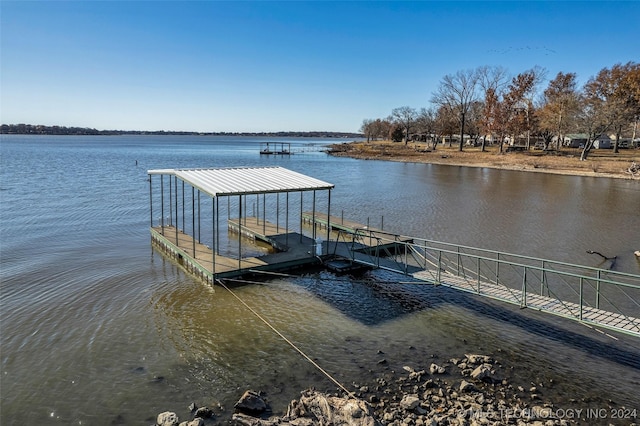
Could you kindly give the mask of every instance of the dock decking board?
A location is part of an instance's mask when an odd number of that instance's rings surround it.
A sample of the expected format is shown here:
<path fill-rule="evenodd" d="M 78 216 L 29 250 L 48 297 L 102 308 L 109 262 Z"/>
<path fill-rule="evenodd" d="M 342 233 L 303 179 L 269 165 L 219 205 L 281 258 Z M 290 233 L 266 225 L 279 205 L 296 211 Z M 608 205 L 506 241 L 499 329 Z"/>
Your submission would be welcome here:
<path fill-rule="evenodd" d="M 410 243 L 414 240 L 410 237 L 391 234 L 381 229 L 333 216 L 328 217 L 327 214 L 318 212 L 302 212 L 302 219 L 304 223 L 311 225 L 315 222 L 316 226 L 325 227 L 330 226 L 331 230 L 345 231 L 352 234 L 357 235 L 356 242 L 361 244 L 366 247 L 391 248 L 406 243 Z M 363 231 L 366 235 L 362 235 Z"/>
<path fill-rule="evenodd" d="M 213 254 L 212 249 L 201 243 L 195 242 L 195 254 L 193 250 L 194 241 L 192 237 L 178 230 L 176 239 L 176 228 L 172 226 L 151 228 L 152 239 L 164 252 L 175 258 L 189 271 L 209 282 L 213 282 L 214 278 L 229 278 L 236 277 L 257 271 L 281 271 L 305 265 L 318 264 L 321 260 L 312 255 L 313 240 L 296 233 L 273 234 L 268 237 L 277 245 L 284 246 L 285 242 L 289 242 L 288 250 L 271 254 L 267 254 L 257 257 L 247 257 L 240 260 L 215 253 L 215 268 L 213 268 Z"/>

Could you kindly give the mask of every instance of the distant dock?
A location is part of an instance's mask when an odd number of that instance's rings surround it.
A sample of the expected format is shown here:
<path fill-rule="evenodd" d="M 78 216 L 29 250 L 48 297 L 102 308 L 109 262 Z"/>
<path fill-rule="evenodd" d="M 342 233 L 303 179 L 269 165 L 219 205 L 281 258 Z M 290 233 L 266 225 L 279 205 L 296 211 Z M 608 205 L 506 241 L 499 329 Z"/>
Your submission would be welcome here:
<path fill-rule="evenodd" d="M 263 142 L 260 146 L 260 155 L 292 155 L 291 147 L 291 143 L 279 142 Z"/>

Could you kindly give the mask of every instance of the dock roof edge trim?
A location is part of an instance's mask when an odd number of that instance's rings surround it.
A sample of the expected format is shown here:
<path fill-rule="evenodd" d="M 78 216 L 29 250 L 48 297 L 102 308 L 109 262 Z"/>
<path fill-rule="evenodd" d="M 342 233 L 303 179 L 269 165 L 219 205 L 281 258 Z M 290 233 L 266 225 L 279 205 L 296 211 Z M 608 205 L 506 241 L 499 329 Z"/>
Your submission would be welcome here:
<path fill-rule="evenodd" d="M 279 166 L 273 167 L 246 167 L 199 169 L 164 169 L 148 170 L 148 175 L 174 175 L 190 185 L 204 192 L 213 197 L 221 196 L 300 191 L 323 190 L 333 189 L 335 185 Z"/>

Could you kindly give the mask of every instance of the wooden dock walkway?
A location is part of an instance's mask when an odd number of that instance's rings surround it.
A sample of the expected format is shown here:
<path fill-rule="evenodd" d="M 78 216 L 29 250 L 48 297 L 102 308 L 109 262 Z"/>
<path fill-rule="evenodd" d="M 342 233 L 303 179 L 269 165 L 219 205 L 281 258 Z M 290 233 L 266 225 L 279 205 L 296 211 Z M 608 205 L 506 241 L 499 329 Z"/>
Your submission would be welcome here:
<path fill-rule="evenodd" d="M 414 278 L 435 284 L 445 286 L 518 305 L 522 307 L 531 308 L 602 327 L 618 331 L 624 331 L 640 338 L 640 319 L 588 306 L 539 295 L 529 292 L 523 292 L 517 289 L 458 276 L 444 271 L 430 270 L 422 270 L 411 274 Z"/>
<path fill-rule="evenodd" d="M 241 228 L 244 236 L 270 243 L 275 247 L 287 247 L 284 251 L 278 250 L 274 253 L 238 259 L 224 256 L 217 253 L 214 255 L 211 248 L 196 241 L 190 236 L 172 226 L 156 227 L 151 228 L 152 240 L 157 247 L 174 259 L 189 272 L 212 284 L 217 278 L 231 278 L 263 272 L 284 271 L 304 266 L 321 264 L 321 260 L 313 255 L 314 241 L 310 238 L 291 231 L 287 231 L 269 223 L 269 229 L 279 229 L 283 231 L 279 234 L 270 234 L 266 235 L 258 233 L 252 237 L 249 230 L 254 226 L 247 226 L 243 224 Z M 230 227 L 237 229 L 237 219 L 233 227 L 230 222 Z"/>
<path fill-rule="evenodd" d="M 240 232 L 246 237 L 253 240 L 258 240 L 271 245 L 277 250 L 281 251 L 285 251 L 289 249 L 289 236 L 295 234 L 300 240 L 300 234 L 293 231 L 289 230 L 278 224 L 274 224 L 268 221 L 263 221 L 263 219 L 255 217 L 246 217 L 241 220 L 234 218 L 228 220 L 228 229 L 235 233 Z"/>
<path fill-rule="evenodd" d="M 353 221 L 334 216 L 328 218 L 327 214 L 316 212 L 302 212 L 302 219 L 303 223 L 313 226 L 314 220 L 317 227 L 324 228 L 330 227 L 331 231 L 343 231 L 352 235 L 356 242 L 366 247 L 372 248 L 376 247 L 380 250 L 389 250 L 413 241 L 412 237 L 407 237 L 390 233 L 378 228 L 369 226 Z"/>

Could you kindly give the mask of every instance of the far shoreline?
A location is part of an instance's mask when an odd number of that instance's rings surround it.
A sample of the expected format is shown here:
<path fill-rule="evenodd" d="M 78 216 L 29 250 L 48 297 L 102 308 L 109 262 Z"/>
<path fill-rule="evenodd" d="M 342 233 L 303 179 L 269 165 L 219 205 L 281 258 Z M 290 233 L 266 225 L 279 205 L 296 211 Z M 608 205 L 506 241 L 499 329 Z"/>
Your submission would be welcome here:
<path fill-rule="evenodd" d="M 640 179 L 640 174 L 633 175 L 628 171 L 633 162 L 640 163 L 640 149 L 622 149 L 615 155 L 611 149 L 601 150 L 592 150 L 586 161 L 580 161 L 580 150 L 575 148 L 563 148 L 558 154 L 554 151 L 531 150 L 524 152 L 508 152 L 499 153 L 498 148 L 494 146 L 486 147 L 483 153 L 480 147 L 465 147 L 461 152 L 457 146 L 438 146 L 436 150 L 429 149 L 425 143 L 409 142 L 406 146 L 403 142 L 380 141 L 354 141 L 329 145 L 328 154 L 336 156 L 367 160 L 375 160 L 444 165 L 464 167 L 488 168 L 501 170 L 533 172 L 572 176 L 599 177 L 634 180 Z"/>

